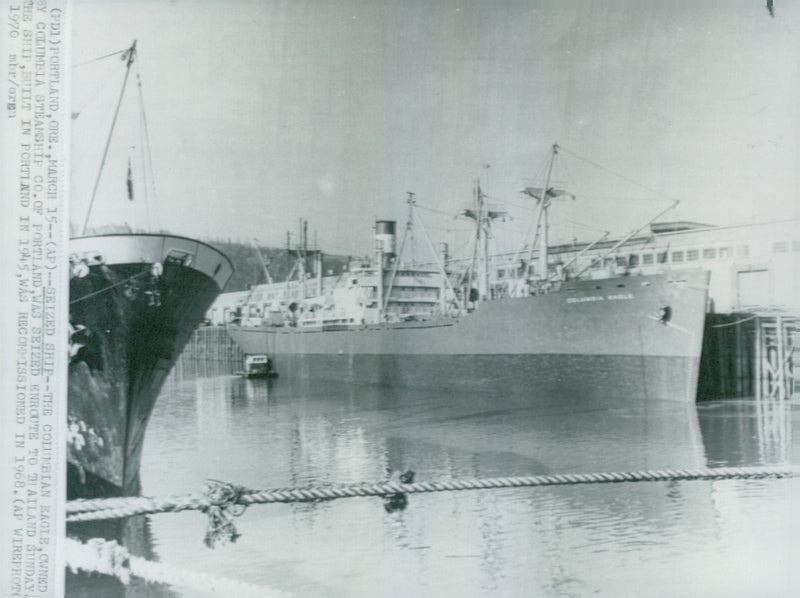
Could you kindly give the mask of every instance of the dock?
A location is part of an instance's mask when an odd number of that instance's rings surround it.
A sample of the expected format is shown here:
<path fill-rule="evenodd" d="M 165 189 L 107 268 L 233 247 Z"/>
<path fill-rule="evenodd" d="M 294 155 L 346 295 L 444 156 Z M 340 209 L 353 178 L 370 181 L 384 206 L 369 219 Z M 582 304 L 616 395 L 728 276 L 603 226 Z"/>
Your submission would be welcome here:
<path fill-rule="evenodd" d="M 242 369 L 245 357 L 241 349 L 233 342 L 224 326 L 204 326 L 195 330 L 173 369 L 174 373 L 179 377 L 210 376 L 233 374 Z"/>
<path fill-rule="evenodd" d="M 800 400 L 800 312 L 755 310 L 721 314 L 707 314 L 698 388 L 698 400 L 745 397 Z"/>

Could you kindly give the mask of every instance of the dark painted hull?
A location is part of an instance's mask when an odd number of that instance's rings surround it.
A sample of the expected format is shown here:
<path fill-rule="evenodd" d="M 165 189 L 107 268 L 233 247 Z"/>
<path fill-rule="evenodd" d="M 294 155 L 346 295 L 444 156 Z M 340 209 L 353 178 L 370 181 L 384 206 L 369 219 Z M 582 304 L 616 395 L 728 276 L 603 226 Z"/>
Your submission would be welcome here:
<path fill-rule="evenodd" d="M 139 465 L 147 423 L 162 385 L 183 348 L 232 273 L 231 264 L 225 256 L 209 246 L 189 239 L 162 235 L 107 235 L 72 239 L 70 246 L 74 265 L 83 262 L 81 273 L 71 277 L 70 290 L 71 357 L 68 384 L 68 497 L 135 494 L 139 492 Z"/>
<path fill-rule="evenodd" d="M 368 326 L 342 331 L 311 331 L 283 328 L 230 326 L 229 333 L 247 354 L 268 353 L 281 377 L 321 377 L 339 359 L 341 369 L 359 380 L 408 386 L 421 385 L 455 389 L 485 388 L 489 380 L 495 388 L 509 387 L 544 396 L 589 393 L 602 396 L 612 385 L 618 395 L 619 377 L 625 377 L 629 394 L 640 398 L 688 401 L 695 401 L 707 295 L 708 273 L 702 270 L 685 270 L 656 275 L 568 282 L 556 293 L 482 303 L 475 312 L 457 319 L 401 325 Z"/>

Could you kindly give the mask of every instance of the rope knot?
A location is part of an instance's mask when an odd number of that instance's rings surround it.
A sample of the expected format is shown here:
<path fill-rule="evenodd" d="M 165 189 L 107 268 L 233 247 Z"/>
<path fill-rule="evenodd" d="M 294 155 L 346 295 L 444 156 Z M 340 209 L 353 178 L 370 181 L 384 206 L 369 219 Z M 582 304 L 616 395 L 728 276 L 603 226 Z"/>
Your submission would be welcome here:
<path fill-rule="evenodd" d="M 408 500 L 406 493 L 399 492 L 383 495 L 383 500 L 384 508 L 387 513 L 391 513 L 404 510 L 407 506 Z M 391 472 L 389 479 L 389 483 L 409 484 L 413 483 L 415 473 L 411 469 L 404 472 L 395 471 Z"/>
<path fill-rule="evenodd" d="M 248 506 L 238 502 L 247 489 L 243 487 L 215 480 L 207 480 L 204 496 L 209 504 L 201 508 L 202 512 L 208 514 L 209 519 L 208 526 L 203 542 L 210 548 L 214 548 L 218 541 L 220 544 L 233 543 L 240 537 L 231 517 L 237 517 L 243 514 Z"/>

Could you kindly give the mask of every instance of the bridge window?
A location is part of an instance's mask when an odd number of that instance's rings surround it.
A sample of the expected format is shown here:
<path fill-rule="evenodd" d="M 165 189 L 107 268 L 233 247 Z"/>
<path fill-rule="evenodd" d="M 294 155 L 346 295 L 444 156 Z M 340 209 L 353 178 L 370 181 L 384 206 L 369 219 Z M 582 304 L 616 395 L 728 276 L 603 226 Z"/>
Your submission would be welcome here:
<path fill-rule="evenodd" d="M 715 259 L 716 257 L 716 248 L 704 248 L 703 251 L 703 259 Z"/>
<path fill-rule="evenodd" d="M 673 251 L 671 255 L 671 262 L 674 263 L 680 263 L 684 261 L 684 252 L 682 251 Z"/>
<path fill-rule="evenodd" d="M 694 249 L 686 251 L 686 255 L 687 261 L 697 261 L 699 258 L 699 250 L 695 249 Z"/>

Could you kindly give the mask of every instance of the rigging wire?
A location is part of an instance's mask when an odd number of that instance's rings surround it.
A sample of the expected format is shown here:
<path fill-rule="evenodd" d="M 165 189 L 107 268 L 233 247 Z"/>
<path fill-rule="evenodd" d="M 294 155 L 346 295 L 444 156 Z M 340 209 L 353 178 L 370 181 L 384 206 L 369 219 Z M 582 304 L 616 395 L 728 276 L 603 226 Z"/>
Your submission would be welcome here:
<path fill-rule="evenodd" d="M 549 164 L 550 160 L 550 155 L 543 159 L 535 175 L 531 178 L 523 178 L 523 181 L 532 182 L 537 182 L 545 179 L 544 175 Z M 559 148 L 561 147 L 559 144 Z"/>
<path fill-rule="evenodd" d="M 79 63 L 73 64 L 72 67 L 74 69 L 115 56 L 122 55 L 126 53 L 129 48 L 125 48 L 125 49 L 117 51 L 98 57 Z"/>
<path fill-rule="evenodd" d="M 591 231 L 605 233 L 606 230 L 595 226 L 591 226 L 577 221 L 565 218 L 559 218 L 558 223 L 566 223 Z M 498 203 L 527 211 L 533 213 L 537 212 L 534 208 L 505 200 L 496 200 Z M 551 226 L 556 226 L 555 224 L 551 224 Z"/>
<path fill-rule="evenodd" d="M 140 113 L 140 123 L 143 130 L 144 152 L 146 155 L 144 181 L 145 188 L 147 188 L 148 174 L 149 173 L 150 190 L 152 193 L 152 203 L 153 209 L 155 212 L 158 204 L 152 158 L 151 147 L 145 107 L 139 66 L 137 60 L 136 67 L 136 75 Z M 148 224 L 149 228 L 153 226 L 154 220 L 157 221 L 158 216 L 157 211 L 155 217 L 151 219 L 151 204 L 148 200 L 150 196 L 145 192 L 145 204 Z"/>
<path fill-rule="evenodd" d="M 669 200 L 674 202 L 679 200 L 669 195 L 641 183 L 614 171 L 590 159 L 583 157 L 560 145 L 559 148 L 573 157 L 589 164 L 618 178 L 648 191 L 659 195 L 665 198 L 663 201 Z"/>
<path fill-rule="evenodd" d="M 420 204 L 416 204 L 416 207 L 423 210 L 454 218 L 458 215 L 451 212 L 448 212 L 434 208 L 428 207 Z"/>
<path fill-rule="evenodd" d="M 448 227 L 441 227 L 426 225 L 426 228 L 434 230 L 438 230 L 447 232 L 451 233 L 455 232 L 456 233 L 472 233 L 475 231 L 471 229 L 458 228 Z"/>
<path fill-rule="evenodd" d="M 102 96 L 100 90 L 106 85 L 108 80 L 112 79 L 120 70 L 125 68 L 124 63 L 116 63 L 110 65 L 97 80 L 96 84 L 88 95 L 88 99 L 86 99 L 81 107 L 72 111 L 71 116 L 72 120 L 76 119 L 91 105 L 98 101 Z"/>
<path fill-rule="evenodd" d="M 85 235 L 87 230 L 89 221 L 107 156 L 117 119 L 123 99 L 131 67 L 134 61 L 136 54 L 136 41 L 126 52 L 126 66 L 125 75 L 114 115 L 112 121 L 110 130 L 108 135 L 94 187 L 83 225 L 81 235 Z"/>

